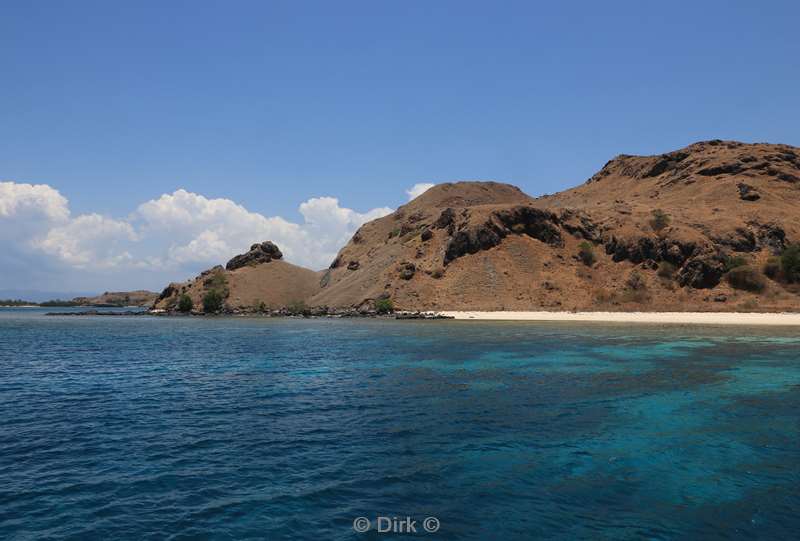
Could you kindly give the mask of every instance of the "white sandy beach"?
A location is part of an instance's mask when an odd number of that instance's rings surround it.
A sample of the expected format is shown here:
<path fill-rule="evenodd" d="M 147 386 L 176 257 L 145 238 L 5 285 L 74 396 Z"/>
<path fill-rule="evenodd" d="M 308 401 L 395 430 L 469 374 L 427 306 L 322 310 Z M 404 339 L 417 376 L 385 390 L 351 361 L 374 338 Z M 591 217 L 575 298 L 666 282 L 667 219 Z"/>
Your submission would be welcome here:
<path fill-rule="evenodd" d="M 473 311 L 443 311 L 436 313 L 462 320 L 536 321 L 583 322 L 645 323 L 656 324 L 690 324 L 800 326 L 800 313 L 742 313 L 720 312 L 598 312 L 494 311 L 489 312 Z"/>

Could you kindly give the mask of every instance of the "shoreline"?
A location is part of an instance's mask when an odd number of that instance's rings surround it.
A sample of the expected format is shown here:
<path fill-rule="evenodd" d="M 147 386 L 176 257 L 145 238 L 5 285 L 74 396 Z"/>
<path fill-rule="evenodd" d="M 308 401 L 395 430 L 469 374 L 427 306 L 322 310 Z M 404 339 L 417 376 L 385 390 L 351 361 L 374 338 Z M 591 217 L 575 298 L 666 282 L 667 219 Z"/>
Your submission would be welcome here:
<path fill-rule="evenodd" d="M 756 313 L 734 312 L 570 312 L 524 311 L 437 311 L 436 313 L 459 320 L 488 321 L 588 322 L 617 323 L 683 324 L 737 325 L 800 326 L 800 313 Z"/>

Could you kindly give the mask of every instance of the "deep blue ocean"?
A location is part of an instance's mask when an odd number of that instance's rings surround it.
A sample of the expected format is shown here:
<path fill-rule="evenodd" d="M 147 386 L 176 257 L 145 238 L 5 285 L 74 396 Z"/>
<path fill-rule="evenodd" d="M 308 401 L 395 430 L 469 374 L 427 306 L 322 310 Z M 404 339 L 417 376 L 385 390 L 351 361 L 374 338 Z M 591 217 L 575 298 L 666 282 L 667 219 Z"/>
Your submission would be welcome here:
<path fill-rule="evenodd" d="M 383 320 L 109 317 L 45 317 L 39 309 L 1 309 L 0 328 L 0 539 L 148 540 L 221 539 L 401 539 L 409 535 L 377 531 L 410 517 L 420 539 L 602 539 L 796 539 L 800 530 L 800 333 L 795 329 Z M 430 534 L 422 527 L 427 516 L 437 518 L 439 530 Z M 368 533 L 354 532 L 354 519 L 368 519 Z"/>

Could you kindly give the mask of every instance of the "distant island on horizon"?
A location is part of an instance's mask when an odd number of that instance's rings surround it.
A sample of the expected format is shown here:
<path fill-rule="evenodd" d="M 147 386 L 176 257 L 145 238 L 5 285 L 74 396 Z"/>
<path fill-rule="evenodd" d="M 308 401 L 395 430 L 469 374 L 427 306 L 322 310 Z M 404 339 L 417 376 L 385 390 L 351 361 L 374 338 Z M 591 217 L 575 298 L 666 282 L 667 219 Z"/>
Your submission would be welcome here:
<path fill-rule="evenodd" d="M 154 292 L 143 290 L 124 292 L 105 292 L 96 296 L 80 296 L 69 299 L 53 298 L 42 301 L 37 301 L 17 298 L 13 299 L 0 299 L 0 307 L 30 306 L 53 307 L 127 307 L 131 306 L 144 307 L 150 307 L 159 295 Z"/>

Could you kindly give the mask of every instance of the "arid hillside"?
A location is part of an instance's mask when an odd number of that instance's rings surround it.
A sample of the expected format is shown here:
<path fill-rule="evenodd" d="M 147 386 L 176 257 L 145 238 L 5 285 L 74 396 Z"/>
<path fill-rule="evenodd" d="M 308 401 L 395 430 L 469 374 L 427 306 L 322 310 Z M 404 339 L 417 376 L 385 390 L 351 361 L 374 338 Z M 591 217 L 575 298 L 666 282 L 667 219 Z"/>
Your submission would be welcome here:
<path fill-rule="evenodd" d="M 270 241 L 252 245 L 247 253 L 236 256 L 227 263 L 226 267 L 218 266 L 204 272 L 188 282 L 170 284 L 161 294 L 154 304 L 155 309 L 172 311 L 178 310 L 181 297 L 185 295 L 191 300 L 191 310 L 203 312 L 205 299 L 210 292 L 218 293 L 222 308 L 230 310 L 258 311 L 263 310 L 277 310 L 296 304 L 300 305 L 319 290 L 320 273 L 285 262 L 279 248 Z"/>
<path fill-rule="evenodd" d="M 798 293 L 781 270 L 777 257 L 792 243 L 800 240 L 800 150 L 784 145 L 707 141 L 659 156 L 618 156 L 582 186 L 553 195 L 533 199 L 511 185 L 489 182 L 468 182 L 437 185 L 392 214 L 363 225 L 321 278 L 321 290 L 306 301 L 315 306 L 368 306 L 378 298 L 391 298 L 396 308 L 411 309 L 531 310 L 535 309 L 626 310 L 800 310 Z"/>

